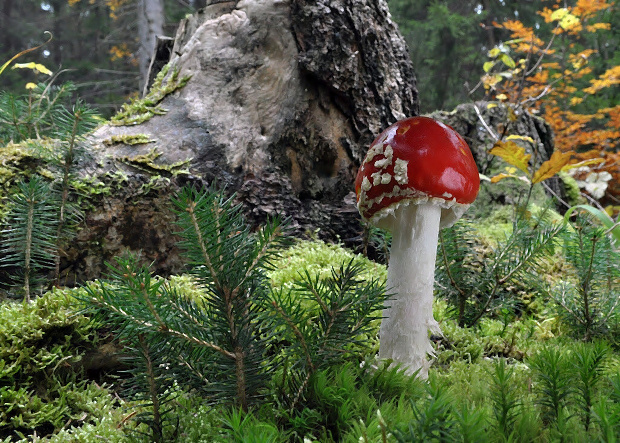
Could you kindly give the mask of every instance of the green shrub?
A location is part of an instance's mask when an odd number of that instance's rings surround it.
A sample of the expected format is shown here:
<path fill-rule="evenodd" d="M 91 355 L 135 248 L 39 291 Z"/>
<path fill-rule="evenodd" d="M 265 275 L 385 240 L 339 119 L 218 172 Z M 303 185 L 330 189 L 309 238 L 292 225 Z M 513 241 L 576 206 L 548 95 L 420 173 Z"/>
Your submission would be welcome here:
<path fill-rule="evenodd" d="M 563 254 L 568 264 L 561 278 L 552 290 L 552 294 L 557 305 L 557 312 L 573 334 L 589 341 L 594 338 L 608 336 L 614 325 L 618 325 L 620 321 L 619 287 L 620 283 L 620 252 L 614 248 L 609 232 L 595 224 L 592 219 L 580 216 L 574 225 L 564 229 L 560 237 L 563 247 Z"/>
<path fill-rule="evenodd" d="M 312 386 L 319 382 L 322 371 L 350 360 L 359 362 L 359 356 L 376 335 L 374 323 L 378 318 L 385 297 L 383 282 L 361 279 L 362 265 L 351 259 L 325 276 L 298 273 L 291 288 L 270 288 L 265 270 L 273 271 L 279 252 L 291 243 L 286 233 L 286 226 L 279 220 L 271 220 L 255 234 L 244 221 L 240 208 L 214 189 L 198 191 L 185 187 L 174 200 L 182 239 L 180 245 L 185 251 L 190 271 L 205 295 L 197 297 L 193 290 L 188 297 L 167 281 L 153 277 L 147 266 L 139 266 L 134 256 L 119 258 L 110 267 L 109 282 L 86 286 L 82 298 L 95 320 L 110 327 L 124 345 L 132 376 L 126 383 L 137 400 L 144 402 L 136 418 L 149 427 L 148 435 L 154 442 L 175 438 L 178 429 L 169 425 L 176 420 L 172 406 L 176 393 L 171 387 L 176 383 L 203 396 L 210 402 L 238 408 L 244 413 L 257 406 L 268 393 L 287 411 L 289 421 L 301 420 L 311 409 L 307 404 Z M 285 368 L 274 374 L 275 368 Z"/>

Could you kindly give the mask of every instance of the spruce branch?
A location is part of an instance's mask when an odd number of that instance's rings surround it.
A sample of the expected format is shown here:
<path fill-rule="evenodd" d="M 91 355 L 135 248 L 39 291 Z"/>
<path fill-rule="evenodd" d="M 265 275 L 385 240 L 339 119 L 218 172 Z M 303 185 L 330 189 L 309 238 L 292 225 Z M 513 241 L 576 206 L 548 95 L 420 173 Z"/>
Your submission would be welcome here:
<path fill-rule="evenodd" d="M 146 371 L 146 376 L 149 388 L 148 392 L 150 397 L 153 413 L 153 420 L 152 433 L 153 440 L 157 443 L 163 441 L 163 430 L 160 406 L 159 395 L 157 385 L 157 378 L 154 367 L 154 363 L 151 357 L 148 344 L 145 338 L 144 334 L 138 334 L 137 339 L 142 357 L 144 361 Z"/>
<path fill-rule="evenodd" d="M 564 257 L 568 263 L 565 279 L 556 286 L 553 296 L 558 306 L 560 315 L 574 333 L 582 336 L 585 341 L 591 341 L 598 335 L 605 333 L 608 329 L 608 322 L 619 314 L 619 300 L 617 287 L 620 280 L 620 254 L 615 250 L 610 238 L 604 234 L 604 229 L 595 225 L 592 218 L 579 216 L 573 225 L 567 225 L 560 238 L 563 244 Z"/>
<path fill-rule="evenodd" d="M 313 374 L 322 369 L 342 362 L 353 353 L 355 347 L 367 345 L 367 336 L 372 330 L 372 322 L 380 318 L 382 306 L 385 299 L 384 286 L 375 280 L 364 281 L 359 278 L 361 267 L 352 260 L 337 270 L 333 269 L 331 275 L 326 278 L 313 277 L 307 272 L 301 275 L 293 290 L 285 291 L 281 289 L 271 293 L 271 305 L 274 310 L 270 318 L 273 322 L 272 329 L 286 331 L 289 344 L 282 358 L 295 362 L 288 371 L 296 373 L 295 379 L 299 380 L 292 400 L 289 405 L 291 412 L 298 406 Z"/>
<path fill-rule="evenodd" d="M 485 250 L 477 239 L 472 229 L 466 221 L 460 221 L 452 227 L 441 231 L 437 278 L 456 315 L 460 327 L 473 326 L 483 317 L 493 311 L 503 308 L 509 308 L 514 302 L 507 289 L 510 284 L 540 286 L 540 271 L 548 256 L 552 254 L 556 244 L 556 238 L 563 227 L 559 224 L 547 223 L 542 218 L 534 221 L 519 220 L 508 237 L 491 250 Z"/>
<path fill-rule="evenodd" d="M 68 221 L 66 212 L 77 213 L 76 205 L 70 205 L 71 179 L 76 158 L 79 154 L 78 149 L 78 143 L 82 141 L 85 135 L 96 127 L 97 117 L 94 111 L 85 106 L 82 102 L 78 101 L 71 111 L 63 107 L 58 114 L 55 136 L 61 141 L 57 164 L 61 171 L 61 176 L 59 186 L 60 199 L 59 212 L 59 218 L 57 226 L 56 238 L 58 243 L 54 267 L 54 279 L 59 285 L 61 252 L 62 251 L 61 240 L 64 233 L 68 232 L 67 227 Z"/>
<path fill-rule="evenodd" d="M 18 183 L 18 192 L 11 197 L 9 204 L 11 208 L 7 218 L 7 227 L 2 232 L 3 239 L 0 249 L 2 256 L 0 260 L 0 267 L 14 268 L 15 281 L 22 284 L 25 300 L 30 300 L 33 285 L 37 284 L 39 275 L 50 268 L 53 264 L 53 253 L 55 249 L 54 235 L 57 221 L 56 216 L 56 202 L 49 186 L 43 179 L 37 176 L 32 176 L 28 182 L 23 181 Z M 21 268 L 22 276 L 18 275 Z"/>
<path fill-rule="evenodd" d="M 149 341 L 164 343 L 163 347 L 174 351 L 170 358 L 185 382 L 208 394 L 212 401 L 233 403 L 245 411 L 261 395 L 269 380 L 272 364 L 266 354 L 275 333 L 265 326 L 264 312 L 268 303 L 268 284 L 265 273 L 280 249 L 290 244 L 283 222 L 277 219 L 270 221 L 256 233 L 252 233 L 242 217 L 240 208 L 213 189 L 199 191 L 187 188 L 181 191 L 173 201 L 182 239 L 180 243 L 188 259 L 189 269 L 205 292 L 204 297 L 199 300 L 189 298 L 164 281 L 151 276 L 148 266 L 140 265 L 137 258 L 130 256 L 117 259 L 116 264 L 110 264 L 110 282 L 87 288 L 89 302 L 118 332 L 121 339 L 129 340 L 141 334 Z"/>

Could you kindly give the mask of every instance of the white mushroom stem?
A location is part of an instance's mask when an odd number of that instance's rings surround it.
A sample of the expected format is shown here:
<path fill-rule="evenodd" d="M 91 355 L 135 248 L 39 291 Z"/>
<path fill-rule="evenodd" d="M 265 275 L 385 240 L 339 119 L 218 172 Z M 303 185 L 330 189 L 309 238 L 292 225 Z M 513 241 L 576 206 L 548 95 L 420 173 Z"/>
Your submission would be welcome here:
<path fill-rule="evenodd" d="M 392 241 L 387 280 L 387 291 L 393 296 L 386 302 L 380 332 L 380 346 L 379 357 L 383 359 L 391 359 L 407 368 L 408 373 L 413 373 L 420 368 L 419 377 L 427 378 L 430 363 L 426 354 L 434 355 L 428 332 L 440 333 L 440 328 L 433 316 L 433 291 L 436 254 L 441 215 L 441 206 L 428 202 L 424 203 L 400 205 L 390 217 L 395 217 L 392 221 Z"/>

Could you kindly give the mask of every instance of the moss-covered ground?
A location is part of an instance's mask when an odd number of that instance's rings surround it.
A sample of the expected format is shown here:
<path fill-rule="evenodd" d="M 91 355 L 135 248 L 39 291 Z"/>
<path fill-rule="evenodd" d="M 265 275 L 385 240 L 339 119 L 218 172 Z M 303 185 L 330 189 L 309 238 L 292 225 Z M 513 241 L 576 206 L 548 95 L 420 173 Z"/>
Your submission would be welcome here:
<path fill-rule="evenodd" d="M 358 362 L 331 369 L 313 376 L 311 392 L 313 408 L 295 423 L 297 434 L 282 430 L 277 413 L 259 408 L 245 415 L 223 406 L 215 406 L 179 387 L 174 406 L 178 419 L 178 441 L 199 442 L 234 441 L 283 441 L 299 439 L 306 441 L 440 441 L 441 429 L 453 441 L 616 441 L 620 409 L 620 355 L 612 340 L 586 344 L 571 336 L 547 300 L 526 317 L 487 316 L 474 328 L 459 328 L 439 291 L 434 310 L 443 331 L 443 336 L 433 337 L 437 352 L 427 383 L 397 373 L 373 368 L 378 342 L 374 341 Z M 101 350 L 111 338 L 103 325 L 93 325 L 80 311 L 81 305 L 76 297 L 82 289 L 55 289 L 28 303 L 4 301 L 0 309 L 0 434 L 5 441 L 112 442 L 144 440 L 134 431 L 141 428 L 133 420 L 132 399 L 117 391 L 118 368 L 96 374 L 89 371 L 87 359 Z M 300 241 L 284 252 L 269 273 L 271 285 L 291 288 L 299 272 L 322 276 L 352 259 L 363 266 L 365 277 L 385 279 L 387 268 L 339 246 L 316 241 Z M 560 369 L 571 381 L 570 393 L 560 402 L 560 418 L 550 416 L 546 381 L 534 364 L 538 355 L 548 349 L 556 349 L 563 358 Z M 587 431 L 584 424 L 586 413 L 580 402 L 576 355 L 585 347 L 594 349 L 604 342 L 607 352 L 592 392 L 591 423 Z M 189 276 L 176 276 L 169 280 L 179 291 L 193 298 L 200 298 L 202 293 Z M 503 385 L 496 374 L 503 361 L 510 372 L 509 383 Z"/>

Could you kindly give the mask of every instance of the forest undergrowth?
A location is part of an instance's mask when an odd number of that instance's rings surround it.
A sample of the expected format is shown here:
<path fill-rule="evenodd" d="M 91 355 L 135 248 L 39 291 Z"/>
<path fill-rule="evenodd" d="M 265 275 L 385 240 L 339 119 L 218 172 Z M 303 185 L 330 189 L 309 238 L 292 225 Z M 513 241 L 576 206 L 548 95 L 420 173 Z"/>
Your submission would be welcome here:
<path fill-rule="evenodd" d="M 315 241 L 296 241 L 287 234 L 286 220 L 273 220 L 254 233 L 244 221 L 239 207 L 219 191 L 186 188 L 173 202 L 189 274 L 163 279 L 153 275 L 135 256 L 120 257 L 110 265 L 107 278 L 73 289 L 55 289 L 29 301 L 4 301 L 1 308 L 0 350 L 2 354 L 0 428 L 3 441 L 299 441 L 584 441 L 614 441 L 620 433 L 620 366 L 618 310 L 618 252 L 611 236 L 590 217 L 582 215 L 568 222 L 550 216 L 550 208 L 505 225 L 504 237 L 492 239 L 465 220 L 443 234 L 437 276 L 435 313 L 444 333 L 433 338 L 437 354 L 426 382 L 376 360 L 378 327 L 384 298 L 385 266 L 339 246 Z M 376 231 L 370 243 L 390 241 Z"/>
<path fill-rule="evenodd" d="M 161 278 L 136 253 L 115 257 L 102 278 L 73 288 L 63 288 L 59 261 L 67 243 L 79 228 L 85 207 L 77 172 L 88 147 L 85 137 L 100 121 L 83 103 L 65 106 L 73 87 L 39 84 L 23 98 L 0 92 L 0 152 L 6 158 L 0 171 L 3 193 L 0 197 L 0 442 L 113 442 L 204 442 L 233 441 L 250 442 L 587 441 L 616 442 L 620 436 L 620 227 L 610 215 L 576 196 L 563 216 L 556 212 L 558 201 L 544 192 L 543 182 L 575 164 L 562 155 L 553 156 L 534 170 L 527 138 L 495 143 L 488 154 L 503 162 L 483 184 L 479 197 L 464 219 L 441 233 L 437 259 L 434 313 L 444 333 L 431 336 L 436 352 L 427 381 L 405 373 L 404 369 L 376 359 L 381 309 L 390 296 L 385 281 L 390 239 L 384 232 L 360 226 L 364 237 L 357 251 L 315 240 L 293 238 L 287 219 L 272 218 L 259 228 L 250 227 L 233 195 L 216 187 L 180 189 L 170 201 L 187 273 Z M 498 205 L 499 195 L 509 196 L 510 205 Z"/>

